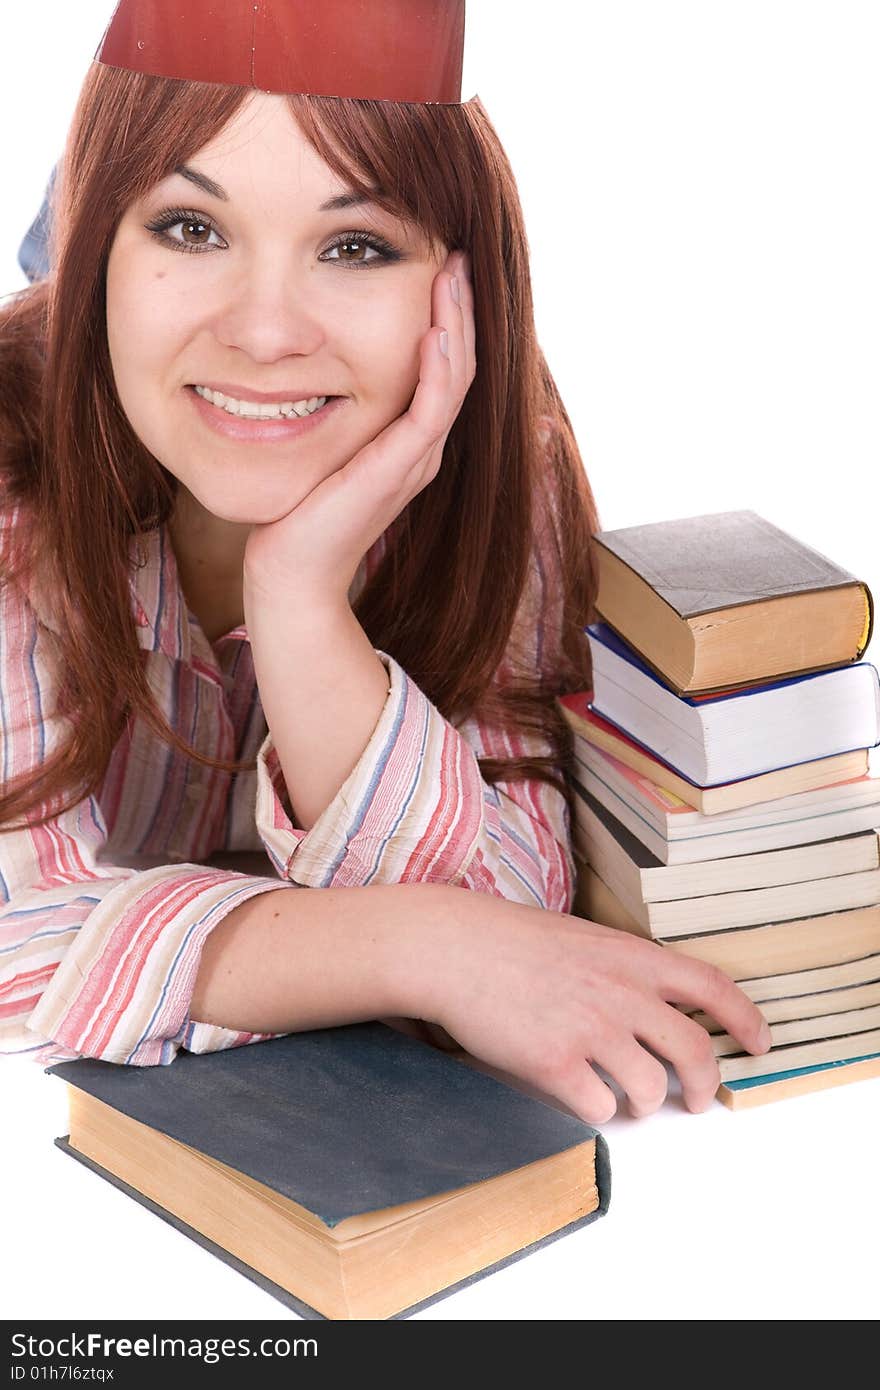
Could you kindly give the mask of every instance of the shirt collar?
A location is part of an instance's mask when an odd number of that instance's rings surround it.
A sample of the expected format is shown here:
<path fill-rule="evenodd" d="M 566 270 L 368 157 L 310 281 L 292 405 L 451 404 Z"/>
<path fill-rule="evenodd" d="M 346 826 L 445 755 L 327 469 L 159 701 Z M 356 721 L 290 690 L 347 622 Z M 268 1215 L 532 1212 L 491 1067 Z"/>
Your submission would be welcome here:
<path fill-rule="evenodd" d="M 130 544 L 130 586 L 133 612 L 140 646 L 147 651 L 161 652 L 172 660 L 189 661 L 193 652 L 190 615 L 181 588 L 175 555 L 166 524 L 149 531 L 132 536 Z"/>
<path fill-rule="evenodd" d="M 187 606 L 180 582 L 176 559 L 167 524 L 132 536 L 129 545 L 129 583 L 132 607 L 139 645 L 148 652 L 161 652 L 170 660 L 214 664 L 210 656 L 210 645 Z M 384 554 L 387 538 L 383 534 L 362 560 L 349 591 L 350 602 L 354 602 Z M 61 627 L 53 606 L 42 591 L 32 585 L 29 590 L 32 605 L 42 623 L 60 635 Z M 247 629 L 242 625 L 227 635 L 247 640 Z"/>
<path fill-rule="evenodd" d="M 131 578 L 132 602 L 140 646 L 149 651 L 160 651 L 172 659 L 190 662 L 194 655 L 204 658 L 207 644 L 196 619 L 188 610 L 180 582 L 175 554 L 167 525 L 133 537 L 131 545 Z M 353 604 L 380 563 L 387 546 L 387 533 L 383 533 L 361 561 L 349 590 L 349 601 Z M 240 626 L 227 635 L 247 639 L 246 627 Z"/>
<path fill-rule="evenodd" d="M 129 544 L 129 589 L 138 642 L 146 652 L 160 652 L 170 659 L 191 662 L 194 656 L 210 664 L 209 647 L 194 616 L 190 614 L 181 588 L 176 558 L 167 525 L 131 536 Z M 62 623 L 50 593 L 40 579 L 32 576 L 27 586 L 30 602 L 41 623 L 60 636 L 62 631 Z M 246 628 L 235 628 L 236 634 L 246 637 Z"/>

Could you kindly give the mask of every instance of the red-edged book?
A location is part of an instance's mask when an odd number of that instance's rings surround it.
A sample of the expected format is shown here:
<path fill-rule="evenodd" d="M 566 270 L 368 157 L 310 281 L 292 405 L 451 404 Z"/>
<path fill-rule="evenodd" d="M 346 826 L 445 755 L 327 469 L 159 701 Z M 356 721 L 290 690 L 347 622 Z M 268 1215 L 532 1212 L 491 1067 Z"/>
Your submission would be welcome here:
<path fill-rule="evenodd" d="M 603 750 L 703 814 L 709 815 L 861 777 L 868 772 L 868 750 L 860 749 L 808 761 L 775 771 L 705 788 L 689 780 L 639 742 L 598 714 L 592 707 L 592 689 L 560 696 L 557 702 L 576 735 Z"/>

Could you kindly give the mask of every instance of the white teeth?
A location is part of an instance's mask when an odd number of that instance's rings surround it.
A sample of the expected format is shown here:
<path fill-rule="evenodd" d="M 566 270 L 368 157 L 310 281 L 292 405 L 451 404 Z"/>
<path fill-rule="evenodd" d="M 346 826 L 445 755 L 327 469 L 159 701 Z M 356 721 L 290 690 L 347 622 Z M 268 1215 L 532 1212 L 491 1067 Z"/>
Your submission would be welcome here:
<path fill-rule="evenodd" d="M 230 414 L 250 419 L 273 419 L 290 418 L 295 415 L 301 418 L 311 414 L 323 406 L 328 398 L 323 396 L 317 396 L 304 400 L 274 404 L 266 404 L 227 397 L 223 393 L 201 386 L 193 387 L 198 395 Z"/>

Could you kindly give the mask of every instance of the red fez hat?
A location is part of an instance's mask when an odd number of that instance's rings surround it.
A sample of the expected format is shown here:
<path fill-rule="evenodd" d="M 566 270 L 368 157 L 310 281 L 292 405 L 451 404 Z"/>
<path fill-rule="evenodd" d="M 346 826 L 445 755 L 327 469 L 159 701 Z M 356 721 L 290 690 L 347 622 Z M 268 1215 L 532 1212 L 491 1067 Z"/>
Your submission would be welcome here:
<path fill-rule="evenodd" d="M 259 0 L 120 0 L 95 58 L 100 63 L 149 75 L 245 86 L 280 94 L 295 93 L 421 103 L 460 104 L 465 22 L 465 0 Z"/>

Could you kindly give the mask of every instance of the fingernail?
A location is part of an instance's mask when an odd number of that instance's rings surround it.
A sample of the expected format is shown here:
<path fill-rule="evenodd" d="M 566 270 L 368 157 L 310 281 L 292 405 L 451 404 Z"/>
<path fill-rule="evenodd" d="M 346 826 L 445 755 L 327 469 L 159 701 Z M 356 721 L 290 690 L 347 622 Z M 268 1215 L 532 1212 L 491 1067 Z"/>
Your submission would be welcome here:
<path fill-rule="evenodd" d="M 449 354 L 448 349 L 448 332 L 444 329 L 441 333 L 439 343 L 441 352 L 448 357 Z"/>
<path fill-rule="evenodd" d="M 452 276 L 450 284 L 450 291 L 453 299 L 456 303 L 460 303 L 460 289 L 459 282 L 456 276 Z"/>

